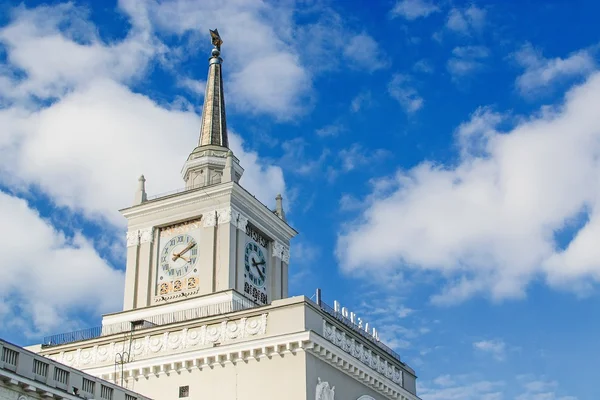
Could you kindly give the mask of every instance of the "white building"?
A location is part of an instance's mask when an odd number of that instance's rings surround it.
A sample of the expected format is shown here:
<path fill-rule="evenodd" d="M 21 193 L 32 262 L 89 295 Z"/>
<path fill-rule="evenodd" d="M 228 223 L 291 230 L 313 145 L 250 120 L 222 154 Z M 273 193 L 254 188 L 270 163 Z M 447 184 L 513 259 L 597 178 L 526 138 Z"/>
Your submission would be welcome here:
<path fill-rule="evenodd" d="M 155 399 L 291 399 L 327 400 L 340 399 L 417 399 L 415 372 L 375 337 L 374 332 L 346 310 L 331 309 L 319 299 L 314 303 L 305 296 L 288 298 L 288 270 L 290 241 L 297 233 L 286 221 L 280 195 L 275 210 L 269 209 L 238 183 L 244 171 L 228 147 L 220 52 L 221 40 L 217 31 L 211 31 L 214 48 L 211 55 L 198 145 L 186 160 L 181 173 L 186 189 L 152 198 L 146 197 L 144 176 L 140 178 L 133 206 L 120 211 L 128 221 L 126 279 L 123 311 L 103 316 L 102 328 L 48 338 L 38 351 L 45 356 L 116 383 Z"/>

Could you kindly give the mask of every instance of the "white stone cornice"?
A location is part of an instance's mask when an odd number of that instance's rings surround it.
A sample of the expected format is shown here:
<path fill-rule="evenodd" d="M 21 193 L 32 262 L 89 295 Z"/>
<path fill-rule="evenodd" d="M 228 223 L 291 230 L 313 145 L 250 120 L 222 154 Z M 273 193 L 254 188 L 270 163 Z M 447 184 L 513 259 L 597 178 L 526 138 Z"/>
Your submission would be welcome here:
<path fill-rule="evenodd" d="M 288 354 L 295 354 L 300 351 L 304 351 L 309 344 L 309 331 L 272 337 L 260 338 L 249 341 L 245 341 L 188 351 L 140 360 L 136 360 L 124 365 L 125 371 L 132 375 L 140 371 L 145 376 L 150 375 L 150 372 L 165 365 L 180 364 L 183 369 L 224 367 L 238 363 L 260 358 L 267 359 Z M 114 371 L 114 366 L 109 365 L 86 370 L 86 372 L 97 376 L 106 376 Z"/>

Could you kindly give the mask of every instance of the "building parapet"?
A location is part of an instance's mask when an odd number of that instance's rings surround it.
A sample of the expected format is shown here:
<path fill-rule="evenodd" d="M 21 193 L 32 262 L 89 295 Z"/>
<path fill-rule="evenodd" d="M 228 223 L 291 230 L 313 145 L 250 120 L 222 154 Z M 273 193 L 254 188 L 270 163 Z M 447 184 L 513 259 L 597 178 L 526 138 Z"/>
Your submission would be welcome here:
<path fill-rule="evenodd" d="M 219 315 L 231 313 L 257 307 L 258 305 L 250 300 L 242 298 L 236 298 L 230 301 L 214 304 L 209 304 L 199 307 L 150 316 L 142 320 L 129 321 L 105 325 L 72 332 L 57 334 L 45 337 L 41 347 L 45 348 L 87 340 L 109 335 L 124 333 L 146 329 L 164 325 Z"/>
<path fill-rule="evenodd" d="M 78 399 L 127 400 L 150 400 L 149 398 L 63 364 L 0 339 L 0 380 L 9 387 L 14 386 L 25 392 L 38 392 L 43 398 L 64 399 Z"/>

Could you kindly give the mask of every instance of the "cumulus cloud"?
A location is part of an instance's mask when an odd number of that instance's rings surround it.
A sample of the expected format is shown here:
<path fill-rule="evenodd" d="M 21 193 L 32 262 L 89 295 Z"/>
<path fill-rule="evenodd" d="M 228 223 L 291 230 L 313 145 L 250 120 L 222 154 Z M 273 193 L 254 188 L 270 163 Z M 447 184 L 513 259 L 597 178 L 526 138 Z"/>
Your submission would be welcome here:
<path fill-rule="evenodd" d="M 361 33 L 351 37 L 343 51 L 345 56 L 352 64 L 361 69 L 371 72 L 388 67 L 390 63 L 387 56 L 383 52 L 376 41 L 369 35 L 365 33 Z"/>
<path fill-rule="evenodd" d="M 522 393 L 515 397 L 515 400 L 577 400 L 577 398 L 572 396 L 566 396 L 559 393 L 560 391 L 558 383 L 555 381 L 549 381 L 543 377 L 538 377 L 531 375 L 522 375 L 517 377 L 523 391 Z"/>
<path fill-rule="evenodd" d="M 350 106 L 350 110 L 355 113 L 365 109 L 373 104 L 372 93 L 368 90 L 358 93 L 352 100 Z"/>
<path fill-rule="evenodd" d="M 548 87 L 557 82 L 571 78 L 585 77 L 594 71 L 596 64 L 593 56 L 589 50 L 582 50 L 575 52 L 564 58 L 556 57 L 558 58 L 548 59 L 544 57 L 540 50 L 534 48 L 531 44 L 527 43 L 520 50 L 513 54 L 513 58 L 525 71 L 516 79 L 516 85 L 521 94 L 528 96 L 536 93 L 540 90 Z"/>
<path fill-rule="evenodd" d="M 446 23 L 446 28 L 449 30 L 462 35 L 470 35 L 474 33 L 480 33 L 485 26 L 487 13 L 485 9 L 477 7 L 477 6 L 473 4 L 466 8 L 453 8 L 449 11 Z"/>
<path fill-rule="evenodd" d="M 126 84 L 134 72 L 147 66 L 150 50 L 141 52 L 144 56 L 132 57 L 129 50 L 143 45 L 153 46 L 131 33 L 123 42 L 104 44 L 92 34 L 87 42 L 81 43 L 58 28 L 59 24 L 76 12 L 71 6 L 16 11 L 14 22 L 0 30 L 0 39 L 7 47 L 8 68 L 24 71 L 24 77 L 14 78 L 6 75 L 14 90 L 3 96 L 9 106 L 0 111 L 3 134 L 0 140 L 0 178 L 4 184 L 25 189 L 31 185 L 38 187 L 59 205 L 66 206 L 91 218 L 102 218 L 120 226 L 125 223 L 116 210 L 131 205 L 137 175 L 145 173 L 150 194 L 173 190 L 184 186 L 179 172 L 188 154 L 196 145 L 200 117 L 185 105 L 178 107 L 160 105 L 146 96 L 132 91 Z M 286 192 L 281 168 L 262 163 L 256 153 L 246 150 L 238 135 L 231 133 L 231 146 L 245 170 L 241 183 L 262 201 L 272 205 L 275 194 Z M 27 51 L 39 41 L 43 42 L 49 37 L 54 38 L 42 52 Z M 48 63 L 50 59 L 73 59 L 81 61 L 75 63 L 76 71 L 71 63 Z M 41 103 L 31 100 L 31 96 L 54 99 L 49 103 Z M 135 26 L 145 26 L 137 15 Z M 51 17 L 43 19 L 46 13 Z"/>
<path fill-rule="evenodd" d="M 151 25 L 157 32 L 177 36 L 183 40 L 182 47 L 198 52 L 198 47 L 203 47 L 208 54 L 208 30 L 218 26 L 224 41 L 222 52 L 227 79 L 228 103 L 245 112 L 270 115 L 276 118 L 284 120 L 290 119 L 306 111 L 307 98 L 310 94 L 312 87 L 312 78 L 302 63 L 299 52 L 291 34 L 295 27 L 291 8 L 281 7 L 272 7 L 266 3 L 258 0 L 236 0 L 224 2 L 216 0 L 208 0 L 200 2 L 193 0 L 171 0 L 160 2 L 143 2 L 136 0 L 121 0 L 120 5 L 130 15 L 136 25 Z M 205 42 L 205 46 L 198 45 Z"/>
<path fill-rule="evenodd" d="M 496 360 L 501 361 L 505 359 L 506 353 L 506 344 L 501 340 L 495 339 L 493 340 L 486 340 L 478 341 L 473 343 L 473 348 L 478 351 L 489 354 Z"/>
<path fill-rule="evenodd" d="M 390 12 L 392 17 L 402 17 L 408 20 L 414 20 L 418 18 L 425 17 L 429 16 L 430 14 L 435 13 L 440 11 L 439 7 L 432 2 L 428 0 L 402 0 L 398 1 Z"/>
<path fill-rule="evenodd" d="M 388 85 L 388 93 L 399 102 L 407 114 L 413 114 L 424 106 L 424 99 L 419 94 L 414 86 L 414 82 L 410 76 L 403 74 L 395 74 Z"/>
<path fill-rule="evenodd" d="M 358 167 L 367 165 L 371 163 L 375 163 L 388 156 L 389 152 L 383 149 L 372 150 L 366 149 L 361 145 L 356 143 L 345 149 L 341 149 L 338 153 L 341 163 L 342 169 L 346 172 L 351 171 Z"/>
<path fill-rule="evenodd" d="M 7 331 L 21 328 L 26 336 L 36 336 L 43 333 L 77 328 L 77 314 L 83 311 L 90 312 L 95 314 L 118 310 L 122 305 L 123 272 L 112 269 L 105 260 L 101 258 L 87 239 L 77 232 L 74 237 L 67 237 L 46 221 L 22 199 L 0 192 L 0 218 L 5 232 L 10 232 L 9 240 L 0 241 L 0 252 L 2 256 L 2 278 L 0 282 L 0 303 L 5 310 L 0 310 L 0 320 Z"/>
<path fill-rule="evenodd" d="M 503 388 L 506 382 L 498 381 L 481 380 L 471 375 L 460 375 L 456 376 L 444 375 L 435 379 L 431 382 L 426 382 L 420 385 L 419 396 L 424 400 L 453 400 L 457 399 L 466 400 L 499 400 L 503 399 Z"/>
<path fill-rule="evenodd" d="M 471 74 L 484 67 L 483 61 L 491 54 L 486 46 L 460 46 L 454 48 L 452 52 L 452 56 L 447 63 L 447 69 L 452 75 L 454 79 L 460 78 Z"/>
<path fill-rule="evenodd" d="M 600 281 L 600 247 L 596 244 L 600 229 L 600 164 L 600 116 L 596 109 L 600 99 L 600 73 L 595 73 L 583 84 L 567 92 L 563 104 L 544 108 L 532 115 L 513 119 L 487 110 L 478 110 L 470 121 L 460 126 L 456 134 L 461 157 L 455 165 L 441 165 L 426 161 L 408 170 L 399 170 L 393 176 L 384 177 L 367 198 L 368 206 L 338 237 L 337 253 L 342 269 L 347 272 L 370 271 L 437 271 L 447 284 L 431 301 L 442 304 L 456 303 L 475 295 L 485 295 L 497 300 L 525 296 L 527 285 L 534 279 L 544 279 L 550 286 L 574 289 L 583 282 L 590 284 Z M 567 243 L 557 243 L 555 235 L 566 230 L 573 238 Z M 572 219 L 583 213 L 585 220 L 581 226 L 572 226 Z M 511 122 L 512 129 L 500 131 L 497 125 Z"/>

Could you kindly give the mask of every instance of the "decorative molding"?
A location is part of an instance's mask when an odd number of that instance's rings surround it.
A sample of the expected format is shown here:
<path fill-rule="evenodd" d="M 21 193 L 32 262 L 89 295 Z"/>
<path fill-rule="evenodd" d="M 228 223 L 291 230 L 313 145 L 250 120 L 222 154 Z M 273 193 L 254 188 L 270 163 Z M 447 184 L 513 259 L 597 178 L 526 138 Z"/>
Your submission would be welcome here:
<path fill-rule="evenodd" d="M 185 233 L 200 227 L 200 223 L 202 219 L 201 215 L 200 218 L 196 218 L 192 220 L 162 228 L 160 230 L 160 237 L 166 236 L 170 236 L 178 234 Z"/>
<path fill-rule="evenodd" d="M 153 239 L 154 227 L 147 227 L 149 228 L 140 229 L 139 232 L 140 238 L 140 242 L 141 244 L 146 243 L 152 243 Z"/>
<path fill-rule="evenodd" d="M 338 347 L 314 333 L 311 337 L 310 342 L 305 345 L 306 351 L 310 353 L 325 363 L 344 373 L 354 379 L 361 382 L 388 399 L 397 400 L 420 400 L 417 396 L 411 393 L 396 383 L 378 373 L 355 358 L 343 351 Z"/>
<path fill-rule="evenodd" d="M 376 399 L 368 395 L 364 395 L 360 396 L 357 400 L 376 400 Z"/>
<path fill-rule="evenodd" d="M 245 232 L 249 221 L 247 217 L 246 217 L 241 213 L 237 211 L 233 210 L 232 215 L 233 213 L 232 223 L 239 229 Z"/>
<path fill-rule="evenodd" d="M 239 339 L 250 338 L 266 334 L 267 322 L 267 314 L 261 314 L 260 316 L 251 318 L 242 318 L 236 321 L 223 321 L 219 324 L 205 325 L 198 327 L 160 333 L 134 339 L 131 344 L 131 355 L 134 360 L 139 357 L 154 357 L 175 352 L 179 350 L 192 350 L 213 345 L 231 342 Z M 109 343 L 71 351 L 48 355 L 49 358 L 75 368 L 86 368 L 114 362 L 115 355 L 127 349 L 128 344 L 123 341 L 114 341 Z"/>
<path fill-rule="evenodd" d="M 232 218 L 232 210 L 229 206 L 229 208 L 224 208 L 216 210 L 218 223 L 219 225 L 231 222 Z"/>
<path fill-rule="evenodd" d="M 320 377 L 318 377 L 318 382 L 316 386 L 316 390 L 315 397 L 316 400 L 334 400 L 335 392 L 335 386 L 331 387 L 330 387 L 328 382 L 322 382 Z"/>
<path fill-rule="evenodd" d="M 275 241 L 273 245 L 273 256 L 281 259 L 284 263 L 289 263 L 290 255 L 290 251 L 289 247 L 278 241 Z"/>
<path fill-rule="evenodd" d="M 205 215 L 203 226 L 206 227 L 212 227 L 216 226 L 217 218 L 217 210 L 208 211 Z"/>
<path fill-rule="evenodd" d="M 136 246 L 140 244 L 139 230 L 135 230 L 133 231 L 129 231 L 126 233 L 126 237 L 127 247 Z"/>
<path fill-rule="evenodd" d="M 323 320 L 323 334 L 325 338 L 332 343 L 357 359 L 370 368 L 388 378 L 398 385 L 403 386 L 403 371 L 390 363 L 375 353 L 369 348 L 351 337 L 347 337 L 345 331 L 339 329 Z"/>

